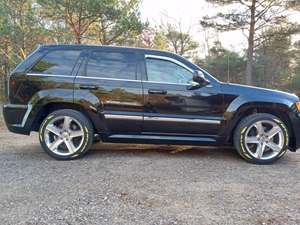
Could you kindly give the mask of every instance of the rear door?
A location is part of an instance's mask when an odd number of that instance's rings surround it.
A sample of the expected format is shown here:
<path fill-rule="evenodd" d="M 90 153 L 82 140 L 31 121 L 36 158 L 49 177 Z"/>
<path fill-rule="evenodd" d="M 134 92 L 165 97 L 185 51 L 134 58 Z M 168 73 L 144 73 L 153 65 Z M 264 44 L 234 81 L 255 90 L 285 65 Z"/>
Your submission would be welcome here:
<path fill-rule="evenodd" d="M 104 126 L 110 134 L 140 133 L 143 119 L 143 100 L 141 79 L 137 67 L 137 54 L 133 51 L 114 48 L 109 49 L 103 48 L 88 51 L 85 61 L 79 71 L 75 81 L 76 88 L 75 95 L 76 100 L 81 98 L 83 102 L 88 99 L 93 102 L 94 106 L 97 110 L 100 118 L 106 118 L 103 120 Z"/>

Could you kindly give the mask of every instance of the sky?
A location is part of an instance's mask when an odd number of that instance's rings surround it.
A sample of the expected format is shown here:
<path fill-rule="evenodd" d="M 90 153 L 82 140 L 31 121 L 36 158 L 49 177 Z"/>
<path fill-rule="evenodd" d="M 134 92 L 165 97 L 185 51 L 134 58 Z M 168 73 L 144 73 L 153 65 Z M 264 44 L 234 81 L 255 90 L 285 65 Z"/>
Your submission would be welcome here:
<path fill-rule="evenodd" d="M 166 16 L 171 18 L 170 20 L 174 19 L 181 22 L 187 31 L 191 26 L 191 32 L 195 40 L 197 40 L 200 44 L 200 49 L 204 42 L 205 38 L 200 26 L 199 23 L 200 18 L 206 15 L 213 15 L 221 9 L 214 5 L 210 4 L 203 0 L 142 0 L 141 13 L 143 19 L 148 20 L 152 24 L 160 24 L 162 20 Z M 247 47 L 247 40 L 241 31 L 235 31 L 233 32 L 229 32 L 223 33 L 218 36 L 222 43 L 224 47 L 236 51 L 240 52 Z M 296 13 L 291 13 L 290 20 L 296 21 L 300 21 L 300 12 Z M 214 40 L 215 36 L 213 33 L 209 35 L 210 40 Z"/>

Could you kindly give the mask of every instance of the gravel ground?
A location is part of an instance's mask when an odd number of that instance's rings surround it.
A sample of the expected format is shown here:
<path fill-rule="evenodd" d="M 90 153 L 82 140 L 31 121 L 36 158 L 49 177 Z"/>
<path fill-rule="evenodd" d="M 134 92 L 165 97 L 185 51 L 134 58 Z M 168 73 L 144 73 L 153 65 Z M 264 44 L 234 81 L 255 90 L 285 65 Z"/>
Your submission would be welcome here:
<path fill-rule="evenodd" d="M 300 224 L 300 153 L 289 153 L 284 158 L 273 165 L 263 166 L 251 165 L 241 160 L 234 151 L 221 149 L 208 149 L 197 147 L 185 147 L 142 145 L 95 145 L 89 154 L 83 159 L 72 161 L 57 161 L 52 159 L 42 151 L 37 139 L 37 134 L 29 137 L 11 134 L 2 126 L 0 133 L 0 224 L 35 224 L 40 225 L 47 224 L 70 225 L 85 224 L 89 225 L 98 224 L 142 225 L 209 224 L 244 224 Z"/>

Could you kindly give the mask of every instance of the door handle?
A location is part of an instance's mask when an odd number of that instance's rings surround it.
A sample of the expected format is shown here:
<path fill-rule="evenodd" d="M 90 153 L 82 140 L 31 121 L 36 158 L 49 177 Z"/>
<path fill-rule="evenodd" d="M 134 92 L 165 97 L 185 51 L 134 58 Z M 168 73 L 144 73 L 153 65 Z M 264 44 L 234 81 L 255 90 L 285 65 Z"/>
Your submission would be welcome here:
<path fill-rule="evenodd" d="M 167 94 L 167 91 L 165 90 L 153 89 L 149 89 L 148 92 L 150 94 L 159 94 L 163 95 Z"/>
<path fill-rule="evenodd" d="M 89 90 L 96 90 L 99 88 L 97 86 L 93 85 L 80 85 L 80 89 Z"/>

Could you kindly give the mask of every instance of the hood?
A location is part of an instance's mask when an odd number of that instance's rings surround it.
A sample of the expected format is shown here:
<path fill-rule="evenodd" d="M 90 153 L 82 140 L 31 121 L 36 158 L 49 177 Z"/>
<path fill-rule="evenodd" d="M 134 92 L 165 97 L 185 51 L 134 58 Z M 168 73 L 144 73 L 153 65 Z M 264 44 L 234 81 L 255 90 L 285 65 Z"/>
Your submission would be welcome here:
<path fill-rule="evenodd" d="M 293 102 L 299 101 L 299 97 L 294 94 L 277 90 L 263 88 L 250 86 L 237 84 L 227 83 L 223 83 L 223 90 L 231 92 L 233 94 L 241 95 L 245 95 L 249 96 L 253 99 L 257 99 L 258 100 L 262 98 L 268 98 L 272 99 L 277 98 L 284 100 L 285 100 L 295 103 Z"/>

